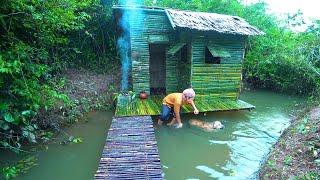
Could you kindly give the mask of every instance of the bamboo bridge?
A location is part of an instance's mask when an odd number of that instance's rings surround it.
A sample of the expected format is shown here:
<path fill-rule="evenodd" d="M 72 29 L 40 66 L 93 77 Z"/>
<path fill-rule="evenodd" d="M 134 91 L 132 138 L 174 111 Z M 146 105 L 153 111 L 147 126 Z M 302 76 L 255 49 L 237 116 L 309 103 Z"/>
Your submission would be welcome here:
<path fill-rule="evenodd" d="M 163 179 L 161 165 L 154 132 L 152 120 L 150 116 L 133 116 L 129 117 L 114 117 L 110 128 L 108 132 L 107 140 L 100 161 L 98 169 L 93 179 L 99 180 L 106 179 Z"/>
<path fill-rule="evenodd" d="M 152 96 L 147 99 L 142 100 L 138 98 L 132 98 L 131 96 L 119 95 L 117 102 L 116 111 L 110 128 L 108 132 L 106 143 L 103 150 L 98 169 L 95 174 L 94 179 L 98 180 L 109 179 L 163 179 L 163 173 L 161 167 L 160 159 L 154 132 L 153 123 L 151 115 L 159 115 L 160 113 L 163 97 L 159 96 Z M 198 96 L 197 100 L 195 103 L 200 112 L 217 111 L 242 110 L 248 110 L 256 108 L 252 105 L 240 100 L 234 100 L 219 98 L 210 99 L 205 97 Z M 188 106 L 182 106 L 182 113 L 187 113 L 192 112 L 192 107 Z"/>

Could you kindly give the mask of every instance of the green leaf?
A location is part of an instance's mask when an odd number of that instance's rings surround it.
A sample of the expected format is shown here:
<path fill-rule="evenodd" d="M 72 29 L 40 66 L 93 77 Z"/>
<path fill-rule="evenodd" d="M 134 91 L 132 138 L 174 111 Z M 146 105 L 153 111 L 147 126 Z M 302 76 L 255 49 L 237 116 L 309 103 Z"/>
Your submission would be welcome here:
<path fill-rule="evenodd" d="M 18 174 L 18 169 L 14 166 L 12 167 L 6 167 L 2 169 L 2 172 L 5 177 L 5 179 L 11 179 L 17 176 Z"/>
<path fill-rule="evenodd" d="M 79 138 L 75 138 L 71 141 L 74 143 L 79 144 L 77 143 L 82 143 L 83 142 L 82 138 L 78 137 Z"/>
<path fill-rule="evenodd" d="M 37 141 L 36 142 L 36 137 L 34 133 L 30 132 L 29 133 L 28 140 L 31 142 L 36 143 Z"/>
<path fill-rule="evenodd" d="M 2 16 L 0 16 L 0 20 L 2 24 L 2 25 L 6 30 L 6 24 Z"/>
<path fill-rule="evenodd" d="M 8 123 L 4 121 L 0 121 L 0 128 L 5 131 L 10 129 L 9 124 Z"/>
<path fill-rule="evenodd" d="M 68 142 L 72 142 L 74 138 L 74 136 L 70 136 L 68 140 L 70 141 Z"/>
<path fill-rule="evenodd" d="M 7 111 L 8 109 L 8 104 L 3 104 L 5 103 L 1 104 L 0 105 L 0 111 Z"/>
<path fill-rule="evenodd" d="M 48 132 L 44 132 L 43 135 L 44 137 L 51 138 L 53 137 L 54 133 L 53 133 L 49 131 Z"/>
<path fill-rule="evenodd" d="M 0 141 L 0 144 L 4 147 L 9 147 L 10 146 L 8 142 L 2 141 Z"/>
<path fill-rule="evenodd" d="M 35 130 L 33 126 L 29 125 L 25 127 L 29 132 L 30 132 Z"/>
<path fill-rule="evenodd" d="M 22 131 L 22 136 L 27 138 L 29 135 L 29 131 L 25 130 Z"/>
<path fill-rule="evenodd" d="M 26 111 L 22 111 L 21 113 L 23 116 L 27 116 L 31 115 L 31 110 L 24 110 Z"/>
<path fill-rule="evenodd" d="M 4 117 L 5 121 L 12 123 L 15 121 L 13 117 L 10 113 L 5 113 Z"/>
<path fill-rule="evenodd" d="M 233 168 L 230 173 L 230 176 L 235 176 L 237 174 L 235 170 Z"/>
<path fill-rule="evenodd" d="M 81 143 L 83 142 L 82 138 L 78 137 L 70 136 L 69 138 L 69 142 L 76 143 L 76 144 Z"/>

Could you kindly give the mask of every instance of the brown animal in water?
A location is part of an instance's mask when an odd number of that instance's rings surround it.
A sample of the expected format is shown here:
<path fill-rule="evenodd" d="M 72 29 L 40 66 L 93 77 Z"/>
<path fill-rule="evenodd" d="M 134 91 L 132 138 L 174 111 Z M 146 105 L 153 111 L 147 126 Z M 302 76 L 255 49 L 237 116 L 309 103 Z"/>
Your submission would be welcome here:
<path fill-rule="evenodd" d="M 208 122 L 203 121 L 195 119 L 191 119 L 189 122 L 190 125 L 196 126 L 205 130 L 206 131 L 213 131 L 215 129 L 220 129 L 224 128 L 224 126 L 220 121 Z"/>

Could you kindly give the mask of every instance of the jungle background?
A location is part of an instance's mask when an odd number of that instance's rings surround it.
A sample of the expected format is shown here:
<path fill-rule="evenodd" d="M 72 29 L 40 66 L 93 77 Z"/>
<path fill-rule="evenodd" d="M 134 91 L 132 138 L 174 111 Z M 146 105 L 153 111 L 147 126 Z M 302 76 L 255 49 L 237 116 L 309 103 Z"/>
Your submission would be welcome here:
<path fill-rule="evenodd" d="M 3 0 L 0 9 L 0 146 L 19 153 L 24 149 L 25 145 L 45 142 L 64 125 L 71 124 L 81 117 L 84 113 L 94 109 L 107 109 L 112 108 L 112 94 L 119 91 L 120 61 L 116 49 L 116 26 L 112 14 L 112 5 L 122 3 L 116 0 L 55 0 L 51 1 L 35 0 Z M 275 91 L 301 95 L 309 98 L 307 107 L 313 107 L 319 103 L 320 91 L 320 20 L 314 21 L 304 32 L 294 32 L 290 28 L 304 24 L 301 12 L 291 14 L 284 20 L 279 20 L 273 15 L 267 13 L 267 5 L 263 2 L 247 5 L 237 0 L 214 0 L 210 1 L 200 0 L 146 0 L 142 5 L 160 6 L 186 10 L 210 12 L 239 16 L 266 33 L 265 36 L 249 37 L 246 49 L 243 72 L 244 82 L 249 88 L 263 88 Z M 319 131 L 315 130 L 316 136 L 308 140 L 314 142 L 312 153 L 314 148 L 318 153 Z M 268 161 L 270 166 L 263 176 L 268 177 L 274 177 L 271 172 L 276 166 Z M 311 177 L 319 175 L 319 171 L 306 176 Z M 310 155 L 312 161 L 318 157 Z M 319 118 L 314 121 L 318 126 Z"/>

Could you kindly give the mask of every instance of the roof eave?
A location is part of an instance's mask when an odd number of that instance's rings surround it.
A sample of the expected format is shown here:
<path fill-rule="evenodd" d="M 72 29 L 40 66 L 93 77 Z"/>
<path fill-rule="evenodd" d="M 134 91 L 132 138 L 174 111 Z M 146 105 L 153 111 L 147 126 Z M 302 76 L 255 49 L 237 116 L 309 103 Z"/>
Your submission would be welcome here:
<path fill-rule="evenodd" d="M 259 32 L 251 33 L 245 33 L 229 32 L 222 32 L 214 30 L 209 30 L 192 28 L 188 27 L 175 26 L 175 30 L 181 29 L 182 30 L 191 30 L 201 32 L 210 32 L 208 33 L 212 32 L 222 34 L 234 35 L 249 36 L 264 35 L 266 34 L 262 31 L 256 30 Z"/>
<path fill-rule="evenodd" d="M 131 5 L 133 6 L 123 5 L 114 5 L 113 4 L 112 9 L 131 10 L 136 10 L 147 11 L 160 12 L 164 12 L 165 10 L 164 8 L 158 7 L 153 7 L 149 6 L 151 7 L 147 6 L 149 7 L 143 6 L 137 6 Z"/>
<path fill-rule="evenodd" d="M 168 19 L 170 23 L 172 28 L 175 30 L 176 28 L 174 27 L 176 27 L 174 23 L 173 22 L 172 18 L 167 10 L 168 9 L 163 10 L 165 11 L 165 15 L 166 14 Z"/>

